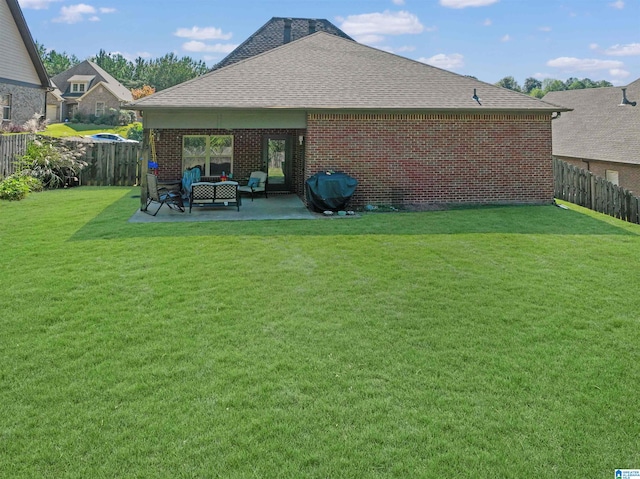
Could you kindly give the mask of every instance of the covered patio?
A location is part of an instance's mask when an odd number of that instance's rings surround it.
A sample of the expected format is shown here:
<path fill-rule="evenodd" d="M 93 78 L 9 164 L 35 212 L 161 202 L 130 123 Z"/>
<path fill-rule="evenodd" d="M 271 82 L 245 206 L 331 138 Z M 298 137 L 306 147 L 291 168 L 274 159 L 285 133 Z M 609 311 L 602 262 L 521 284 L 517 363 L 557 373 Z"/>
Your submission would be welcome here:
<path fill-rule="evenodd" d="M 161 208 L 155 217 L 138 209 L 129 220 L 130 223 L 186 222 L 229 221 L 268 220 L 306 220 L 323 218 L 322 214 L 314 213 L 310 211 L 296 194 L 273 194 L 266 198 L 257 198 L 252 201 L 247 197 L 243 197 L 239 211 L 234 207 L 194 207 L 191 213 L 188 212 L 188 206 L 184 213 L 171 209 L 166 205 Z M 159 204 L 153 202 L 148 209 L 154 212 Z"/>

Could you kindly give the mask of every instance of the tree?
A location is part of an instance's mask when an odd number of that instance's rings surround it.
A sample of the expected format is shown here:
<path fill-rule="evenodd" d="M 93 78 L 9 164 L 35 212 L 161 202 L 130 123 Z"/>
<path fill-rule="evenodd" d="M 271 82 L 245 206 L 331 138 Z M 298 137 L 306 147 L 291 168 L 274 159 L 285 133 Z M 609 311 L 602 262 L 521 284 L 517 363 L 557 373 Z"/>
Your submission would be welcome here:
<path fill-rule="evenodd" d="M 498 86 L 511 90 L 520 92 L 521 88 L 513 76 L 507 76 L 498 81 L 495 85 Z"/>
<path fill-rule="evenodd" d="M 541 89 L 542 87 L 542 82 L 539 80 L 532 77 L 529 77 L 525 79 L 525 80 L 523 88 L 523 92 L 527 94 L 531 94 L 532 90 L 537 89 Z"/>
<path fill-rule="evenodd" d="M 533 88 L 529 93 L 530 96 L 540 99 L 540 98 L 544 97 L 545 93 L 541 88 Z"/>
<path fill-rule="evenodd" d="M 118 53 L 107 53 L 101 49 L 97 55 L 91 59 L 95 63 L 106 71 L 121 83 L 129 88 L 134 78 L 135 66 L 122 55 Z"/>
<path fill-rule="evenodd" d="M 154 94 L 156 90 L 152 87 L 148 85 L 144 85 L 140 88 L 132 88 L 131 91 L 133 99 L 136 100 L 143 98 L 150 95 Z"/>
<path fill-rule="evenodd" d="M 568 84 L 567 89 L 568 90 L 585 89 L 585 85 L 584 84 L 581 80 L 575 79 L 572 83 Z M 569 82 L 567 81 L 566 83 L 565 81 L 565 85 Z"/>
<path fill-rule="evenodd" d="M 565 83 L 560 80 L 548 78 L 542 82 L 542 88 L 545 94 L 551 91 L 561 91 L 566 90 Z"/>
<path fill-rule="evenodd" d="M 74 55 L 69 55 L 65 52 L 59 53 L 54 50 L 48 50 L 41 44 L 36 41 L 36 46 L 48 74 L 52 77 L 67 70 L 80 62 L 80 60 Z"/>

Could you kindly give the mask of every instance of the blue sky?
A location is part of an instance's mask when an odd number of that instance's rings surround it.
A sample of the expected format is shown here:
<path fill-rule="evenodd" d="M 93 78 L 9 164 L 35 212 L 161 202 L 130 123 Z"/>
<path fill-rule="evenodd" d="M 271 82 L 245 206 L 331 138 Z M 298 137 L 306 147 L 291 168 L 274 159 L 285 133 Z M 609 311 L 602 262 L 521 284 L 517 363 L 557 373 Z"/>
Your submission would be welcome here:
<path fill-rule="evenodd" d="M 75 55 L 82 59 L 95 55 L 101 49 L 122 54 L 131 60 L 136 57 L 155 58 L 170 52 L 204 61 L 211 67 L 272 17 L 325 18 L 362 43 L 465 75 L 472 75 L 483 81 L 493 83 L 506 76 L 513 76 L 521 85 L 527 77 L 564 79 L 572 77 L 611 81 L 615 85 L 625 85 L 640 77 L 640 0 L 226 0 L 156 1 L 137 0 L 19 0 L 33 37 L 50 49 Z"/>

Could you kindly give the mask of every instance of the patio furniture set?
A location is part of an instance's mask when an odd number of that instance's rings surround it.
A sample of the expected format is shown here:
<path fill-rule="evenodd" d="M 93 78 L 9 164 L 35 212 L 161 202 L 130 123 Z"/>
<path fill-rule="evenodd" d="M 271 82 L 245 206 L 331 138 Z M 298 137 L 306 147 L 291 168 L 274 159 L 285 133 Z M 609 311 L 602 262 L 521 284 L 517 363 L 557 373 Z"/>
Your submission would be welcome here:
<path fill-rule="evenodd" d="M 170 184 L 160 185 L 156 175 L 147 173 L 147 201 L 143 211 L 155 217 L 163 205 L 176 211 L 185 212 L 185 203 L 188 202 L 190 214 L 194 205 L 201 207 L 222 207 L 235 206 L 238 212 L 241 205 L 241 193 L 250 194 L 252 202 L 255 195 L 264 193 L 267 198 L 267 173 L 260 171 L 252 172 L 246 185 L 241 185 L 235 181 L 201 181 L 210 179 L 201 177 L 199 168 L 195 167 L 184 172 L 182 181 Z M 160 204 L 153 214 L 149 210 L 149 206 L 153 203 Z"/>

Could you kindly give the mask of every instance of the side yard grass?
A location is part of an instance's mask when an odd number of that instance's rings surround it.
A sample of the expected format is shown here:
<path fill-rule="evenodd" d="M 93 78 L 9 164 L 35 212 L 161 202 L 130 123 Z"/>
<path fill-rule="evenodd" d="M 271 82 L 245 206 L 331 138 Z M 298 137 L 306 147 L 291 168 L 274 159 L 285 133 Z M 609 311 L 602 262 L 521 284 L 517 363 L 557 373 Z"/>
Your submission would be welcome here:
<path fill-rule="evenodd" d="M 42 132 L 43 135 L 58 138 L 76 136 L 87 136 L 103 132 L 120 134 L 122 136 L 126 138 L 129 130 L 133 124 L 124 126 L 101 125 L 93 124 L 71 123 L 54 123 L 47 126 L 46 130 Z"/>
<path fill-rule="evenodd" d="M 138 206 L 135 189 L 82 187 L 34 194 L 20 202 L 0 202 L 0 443 L 0 475 L 13 478 L 214 477 L 308 478 L 415 477 L 503 478 L 612 477 L 616 468 L 640 468 L 639 320 L 640 227 L 573 207 L 568 211 L 550 206 L 484 208 L 418 213 L 372 213 L 359 218 L 283 221 L 139 224 L 126 223 Z"/>

